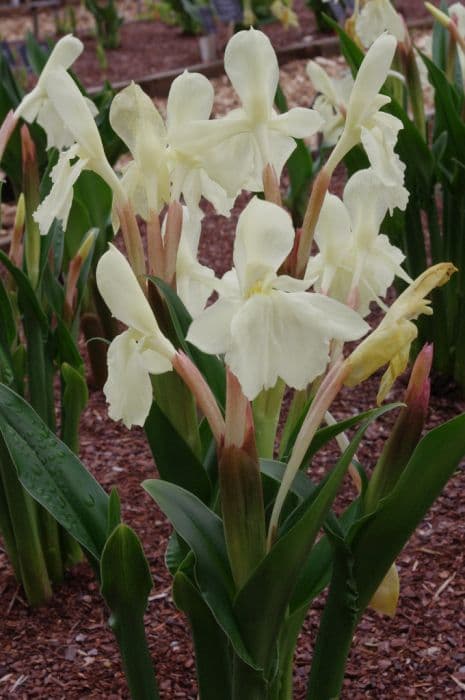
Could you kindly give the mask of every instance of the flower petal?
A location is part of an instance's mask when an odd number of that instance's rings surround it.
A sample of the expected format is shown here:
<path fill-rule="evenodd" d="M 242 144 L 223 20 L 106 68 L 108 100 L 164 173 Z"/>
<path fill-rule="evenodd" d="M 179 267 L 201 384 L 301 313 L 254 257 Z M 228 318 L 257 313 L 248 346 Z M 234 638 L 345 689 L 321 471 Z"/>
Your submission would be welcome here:
<path fill-rule="evenodd" d="M 129 263 L 124 256 L 117 248 L 110 244 L 109 249 L 100 259 L 97 265 L 96 272 L 97 285 L 100 293 L 112 314 L 130 328 L 135 329 L 143 336 L 147 336 L 157 341 L 158 352 L 171 359 L 175 351 L 170 342 L 164 337 L 159 328 L 152 310 L 139 284 Z"/>
<path fill-rule="evenodd" d="M 225 71 L 238 95 L 249 118 L 253 121 L 266 121 L 270 116 L 279 79 L 279 70 L 276 55 L 270 41 L 266 35 L 252 28 L 237 33 L 231 38 L 226 47 L 224 58 Z"/>
<path fill-rule="evenodd" d="M 243 293 L 247 293 L 251 286 L 266 275 L 276 272 L 291 250 L 294 242 L 294 231 L 290 216 L 280 207 L 272 203 L 253 198 L 241 214 L 238 220 L 233 258 L 240 284 Z"/>
<path fill-rule="evenodd" d="M 167 123 L 169 129 L 176 128 L 192 121 L 197 120 L 208 120 L 212 111 L 214 96 L 214 89 L 210 82 L 206 77 L 199 73 L 191 73 L 185 71 L 172 82 L 169 93 L 167 103 Z"/>
<path fill-rule="evenodd" d="M 52 188 L 47 196 L 41 203 L 33 215 L 34 220 L 38 223 L 41 235 L 47 234 L 55 218 L 61 221 L 64 230 L 66 230 L 69 215 L 73 199 L 73 187 L 81 173 L 86 167 L 87 161 L 79 158 L 72 166 L 70 162 L 76 155 L 77 149 L 74 147 L 66 151 L 61 153 L 58 161 L 52 171 L 51 176 L 53 183 Z"/>
<path fill-rule="evenodd" d="M 384 83 L 387 77 L 393 59 L 397 44 L 396 39 L 391 35 L 383 34 L 374 42 L 368 51 L 358 71 L 348 104 L 346 126 L 355 127 L 366 114 Z"/>
<path fill-rule="evenodd" d="M 153 397 L 152 386 L 149 373 L 145 366 L 137 345 L 136 339 L 133 331 L 128 330 L 117 336 L 110 345 L 107 356 L 108 368 L 108 378 L 104 386 L 104 393 L 109 405 L 108 414 L 114 420 L 122 420 L 128 429 L 133 425 L 143 426 L 149 413 Z"/>
<path fill-rule="evenodd" d="M 221 298 L 206 309 L 196 318 L 195 318 L 190 326 L 186 339 L 194 345 L 204 352 L 211 354 L 220 354 L 225 353 L 231 342 L 231 322 L 241 303 L 239 299 L 227 298 Z"/>
<path fill-rule="evenodd" d="M 324 123 L 322 117 L 316 110 L 304 108 L 296 107 L 276 117 L 269 122 L 269 127 L 286 135 L 296 138 L 306 138 L 311 136 L 321 129 Z"/>

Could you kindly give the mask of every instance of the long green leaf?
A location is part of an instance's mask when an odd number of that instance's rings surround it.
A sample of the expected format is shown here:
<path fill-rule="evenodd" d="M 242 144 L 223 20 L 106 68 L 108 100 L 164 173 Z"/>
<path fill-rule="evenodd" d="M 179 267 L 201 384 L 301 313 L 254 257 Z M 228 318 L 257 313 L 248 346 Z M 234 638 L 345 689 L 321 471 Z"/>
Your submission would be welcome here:
<path fill-rule="evenodd" d="M 59 440 L 35 412 L 28 403 L 6 386 L 0 384 L 0 428 L 21 482 L 25 489 L 52 514 L 55 519 L 96 558 L 100 557 L 106 538 L 108 498 L 104 491 L 69 448 Z"/>
<path fill-rule="evenodd" d="M 190 447 L 179 434 L 157 404 L 153 402 L 149 415 L 145 423 L 144 428 L 160 477 L 164 480 L 178 485 L 194 494 L 204 502 L 208 502 L 211 491 L 210 481 L 203 466 Z"/>
<path fill-rule="evenodd" d="M 148 599 L 153 583 L 148 564 L 140 542 L 133 530 L 124 524 L 120 524 L 113 531 L 106 543 L 102 553 L 100 565 L 101 575 L 101 593 L 111 612 L 109 623 L 116 636 L 119 645 L 126 677 L 133 700 L 155 700 L 159 698 L 153 665 L 147 643 L 144 626 L 144 616 L 148 603 Z"/>
<path fill-rule="evenodd" d="M 188 617 L 192 632 L 196 658 L 196 666 L 200 700 L 231 700 L 231 670 L 230 657 L 227 637 L 216 621 L 210 609 L 204 600 L 201 594 L 190 578 L 182 571 L 178 571 L 174 578 L 173 585 L 173 597 L 176 604 Z"/>
<path fill-rule="evenodd" d="M 142 483 L 144 488 L 156 502 L 168 518 L 182 539 L 186 541 L 196 556 L 196 576 L 202 596 L 210 608 L 215 618 L 227 635 L 238 655 L 251 666 L 255 665 L 241 636 L 233 613 L 232 604 L 234 585 L 227 554 L 222 522 L 219 517 L 195 496 L 177 485 L 159 480 L 149 480 Z"/>
<path fill-rule="evenodd" d="M 378 511 L 359 528 L 355 525 L 355 534 L 351 545 L 355 561 L 354 573 L 359 593 L 361 610 L 366 606 L 383 579 L 390 566 L 444 487 L 465 455 L 465 413 L 429 432 L 420 442 L 393 490 L 379 505 Z"/>

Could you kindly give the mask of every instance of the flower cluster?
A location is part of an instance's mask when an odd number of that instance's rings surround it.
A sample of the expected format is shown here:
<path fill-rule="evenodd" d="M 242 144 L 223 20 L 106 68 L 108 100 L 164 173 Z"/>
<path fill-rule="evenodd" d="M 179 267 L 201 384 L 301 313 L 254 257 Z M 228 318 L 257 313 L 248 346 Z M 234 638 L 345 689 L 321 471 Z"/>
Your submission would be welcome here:
<path fill-rule="evenodd" d="M 194 318 L 186 340 L 207 353 L 224 355 L 226 366 L 238 378 L 244 394 L 251 401 L 281 380 L 294 389 L 303 389 L 339 360 L 344 342 L 361 338 L 370 330 L 364 319 L 373 301 L 380 301 L 396 275 L 411 283 L 401 266 L 403 255 L 379 231 L 386 212 L 407 206 L 408 193 L 404 186 L 404 167 L 394 149 L 402 122 L 382 109 L 391 99 L 379 93 L 389 72 L 397 41 L 393 36 L 384 33 L 373 42 L 355 80 L 336 84 L 313 62 L 307 70 L 320 95 L 314 109 L 294 108 L 280 115 L 273 106 L 280 72 L 274 50 L 265 34 L 252 29 L 235 34 L 225 49 L 225 70 L 242 104 L 223 118 L 211 118 L 215 91 L 203 75 L 185 72 L 171 84 L 165 122 L 148 96 L 134 82 L 116 95 L 110 108 L 110 123 L 133 156 L 119 177 L 108 164 L 91 107 L 67 71 L 83 47 L 75 37 L 64 37 L 55 47 L 35 89 L 20 104 L 15 117 L 38 122 L 46 130 L 49 147 L 59 148 L 59 159 L 51 173 L 52 189 L 33 215 L 45 235 L 56 217 L 66 227 L 76 181 L 83 170 L 92 170 L 104 179 L 113 192 L 113 227 L 122 229 L 130 262 L 113 246 L 97 265 L 97 285 L 111 312 L 128 327 L 110 346 L 108 357 L 109 376 L 105 388 L 111 416 L 130 426 L 144 424 L 152 401 L 151 375 L 171 370 L 177 350 L 162 334 L 147 297 L 147 266 L 135 215 L 147 222 L 148 270 L 172 284 Z M 310 256 L 311 237 L 302 270 L 292 264 L 299 241 L 288 213 L 275 202 L 252 198 L 237 222 L 232 269 L 220 279 L 197 259 L 202 217 L 201 198 L 208 200 L 219 213 L 227 216 L 238 193 L 244 189 L 254 193 L 263 191 L 266 172 L 278 190 L 281 171 L 296 145 L 295 139 L 312 136 L 319 129 L 335 147 L 322 172 L 325 178 L 318 201 L 311 199 L 306 217 L 314 221 L 319 254 Z M 327 192 L 332 171 L 344 157 L 359 142 L 364 146 L 371 167 L 352 176 L 341 199 Z M 410 325 L 408 329 L 402 353 L 411 341 Z M 206 304 L 213 291 L 218 296 L 212 305 Z M 373 0 L 364 6 L 361 16 L 374 4 Z"/>

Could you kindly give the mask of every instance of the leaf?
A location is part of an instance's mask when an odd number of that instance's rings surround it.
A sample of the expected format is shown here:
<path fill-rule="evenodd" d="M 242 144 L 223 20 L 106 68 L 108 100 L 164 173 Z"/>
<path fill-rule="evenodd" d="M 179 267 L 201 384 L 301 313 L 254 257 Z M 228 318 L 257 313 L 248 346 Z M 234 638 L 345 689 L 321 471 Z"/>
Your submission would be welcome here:
<path fill-rule="evenodd" d="M 0 260 L 10 273 L 14 279 L 18 288 L 19 298 L 19 302 L 22 312 L 26 306 L 27 310 L 32 313 L 40 326 L 41 330 L 46 333 L 48 330 L 48 320 L 41 307 L 40 303 L 28 278 L 23 271 L 15 266 L 4 252 L 0 250 Z"/>
<path fill-rule="evenodd" d="M 226 382 L 225 367 L 218 357 L 204 353 L 189 343 L 185 340 L 192 318 L 180 299 L 168 284 L 159 278 L 149 277 L 149 278 L 163 294 L 177 338 L 179 345 L 186 354 L 191 358 L 205 378 L 220 406 L 224 407 L 225 403 Z"/>
<path fill-rule="evenodd" d="M 199 688 L 199 695 L 202 700 L 230 700 L 232 672 L 227 637 L 217 623 L 209 608 L 198 589 L 183 571 L 179 571 L 174 578 L 173 585 L 173 599 L 178 608 L 187 615 L 191 628 L 196 658 L 196 665 Z"/>
<path fill-rule="evenodd" d="M 381 501 L 374 515 L 358 527 L 354 525 L 355 533 L 352 537 L 352 549 L 355 562 L 354 573 L 359 593 L 361 610 L 366 607 L 390 567 L 415 529 L 439 495 L 465 454 L 465 413 L 430 431 L 422 440 L 421 440 L 396 485 L 387 497 Z"/>
<path fill-rule="evenodd" d="M 179 434 L 157 404 L 153 402 L 150 412 L 146 420 L 144 428 L 155 463 L 162 479 L 180 486 L 194 494 L 201 500 L 207 503 L 210 497 L 211 489 L 210 481 L 203 466 L 190 447 Z"/>
<path fill-rule="evenodd" d="M 232 600 L 234 593 L 234 585 L 227 554 L 222 522 L 223 521 L 195 496 L 176 485 L 159 480 L 144 481 L 142 485 L 166 515 L 181 538 L 185 540 L 196 556 L 195 572 L 200 591 L 218 623 L 227 635 L 237 654 L 250 666 L 256 667 L 242 639 L 232 608 Z"/>
<path fill-rule="evenodd" d="M 234 608 L 246 643 L 258 664 L 269 670 L 275 646 L 297 579 L 310 552 L 318 532 L 327 517 L 344 475 L 368 426 L 380 414 L 375 409 L 365 419 L 347 449 L 328 476 L 295 511 L 284 524 L 281 530 L 282 534 L 246 584 L 239 592 L 235 601 Z M 263 620 L 267 620 L 267 626 L 263 625 Z M 267 595 L 262 594 L 266 589 Z"/>
<path fill-rule="evenodd" d="M 109 538 L 115 528 L 121 524 L 121 504 L 119 494 L 117 488 L 113 487 L 110 493 L 108 505 L 107 528 L 107 533 Z"/>
<path fill-rule="evenodd" d="M 354 76 L 356 75 L 364 57 L 364 53 L 337 22 L 327 15 L 323 15 L 325 21 L 338 35 L 340 41 L 341 51 L 342 54 L 346 60 Z"/>
<path fill-rule="evenodd" d="M 394 410 L 403 406 L 401 402 L 397 402 L 369 410 L 343 420 L 335 424 L 320 428 L 316 433 L 308 449 L 301 466 L 306 466 L 314 455 L 326 444 L 332 439 L 342 433 L 366 420 L 374 420 L 387 412 Z M 294 431 L 289 442 L 293 445 L 308 409 L 305 409 L 299 422 Z M 286 449 L 286 457 L 288 458 L 291 451 L 291 446 Z"/>
<path fill-rule="evenodd" d="M 465 125 L 462 120 L 461 115 L 461 110 L 463 102 L 463 96 L 459 95 L 456 89 L 450 85 L 444 72 L 437 67 L 426 55 L 420 54 L 422 59 L 426 66 L 428 71 L 429 79 L 435 90 L 435 135 L 441 134 L 445 130 L 449 136 L 449 141 L 454 157 L 462 162 L 465 162 Z"/>
<path fill-rule="evenodd" d="M 26 401 L 4 385 L 0 385 L 0 429 L 23 486 L 40 504 L 50 512 L 57 521 L 95 557 L 99 558 L 106 539 L 108 498 L 104 491 L 69 448 L 57 438 Z"/>
<path fill-rule="evenodd" d="M 156 700 L 159 696 L 153 666 L 144 630 L 144 616 L 148 603 L 148 599 L 153 583 L 148 564 L 138 537 L 131 528 L 124 524 L 118 524 L 107 541 L 103 550 L 100 564 L 101 582 L 101 593 L 111 611 L 111 615 L 109 623 L 117 638 L 131 695 L 136 700 Z"/>

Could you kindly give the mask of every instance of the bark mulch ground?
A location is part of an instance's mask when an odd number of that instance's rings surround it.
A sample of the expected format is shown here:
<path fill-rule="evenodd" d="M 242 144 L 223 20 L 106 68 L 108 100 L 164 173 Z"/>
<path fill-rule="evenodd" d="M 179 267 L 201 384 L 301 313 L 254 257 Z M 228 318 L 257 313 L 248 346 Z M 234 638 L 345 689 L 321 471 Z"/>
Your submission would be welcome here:
<path fill-rule="evenodd" d="M 401 579 L 401 595 L 397 616 L 391 620 L 368 611 L 358 628 L 347 671 L 343 698 L 386 700 L 412 698 L 462 697 L 465 689 L 465 578 L 464 557 L 465 507 L 462 494 L 465 488 L 465 470 L 461 467 L 397 561 Z M 0 697 L 37 698 L 108 698 L 128 698 L 115 641 L 106 624 L 106 615 L 94 577 L 86 563 L 72 570 L 48 607 L 29 611 L 14 580 L 4 553 L 0 553 L 0 607 L 3 613 L 0 629 Z M 194 666 L 186 621 L 172 603 L 169 578 L 164 565 L 164 551 L 170 529 L 160 511 L 140 487 L 140 482 L 157 474 L 141 429 L 128 430 L 108 419 L 103 394 L 93 392 L 82 421 L 81 458 L 107 491 L 116 486 L 121 494 L 124 520 L 136 529 L 142 539 L 155 582 L 146 619 L 148 637 L 164 700 L 196 697 Z M 217 217 L 209 217 L 202 239 L 201 258 L 221 273 L 230 267 L 233 223 L 222 224 Z M 319 616 L 325 600 L 322 596 L 313 606 L 300 639 L 295 666 L 295 700 L 303 700 Z M 454 386 L 435 380 L 428 428 L 465 411 L 465 403 Z M 334 405 L 334 414 L 340 419 L 374 406 L 379 376 L 352 391 L 344 390 Z M 368 429 L 359 458 L 366 467 L 373 466 L 387 434 L 391 416 Z M 320 477 L 337 458 L 337 449 L 332 445 L 312 467 L 313 476 Z M 348 480 L 341 495 L 345 502 L 355 494 Z M 391 399 L 401 399 L 405 381 L 399 380 Z M 244 199 L 238 201 L 235 214 L 244 206 Z"/>
<path fill-rule="evenodd" d="M 83 8 L 77 8 L 78 32 L 85 43 L 85 51 L 75 64 L 76 73 L 86 87 L 101 86 L 106 79 L 112 83 L 128 80 L 138 81 L 145 76 L 177 68 L 182 68 L 200 63 L 198 37 L 183 34 L 179 27 L 167 25 L 158 20 L 126 22 L 122 27 L 120 48 L 106 51 L 107 67 L 102 70 L 96 50 L 97 42 L 92 36 L 93 19 Z M 294 8 L 298 15 L 300 26 L 286 30 L 277 22 L 264 25 L 260 28 L 269 35 L 275 47 L 283 47 L 298 41 L 310 41 L 320 35 L 316 27 L 312 11 L 308 8 L 304 0 L 295 0 Z M 2 40 L 21 39 L 32 26 L 30 18 L 2 19 Z M 429 16 L 422 0 L 399 0 L 395 5 L 410 20 L 420 19 Z M 56 28 L 52 13 L 42 12 L 40 18 L 40 37 L 44 38 L 55 34 Z M 119 3 L 120 12 L 125 18 L 134 20 L 137 16 L 138 8 L 134 0 L 125 0 Z M 226 42 L 225 31 L 220 29 L 218 36 L 218 57 L 220 58 Z"/>

